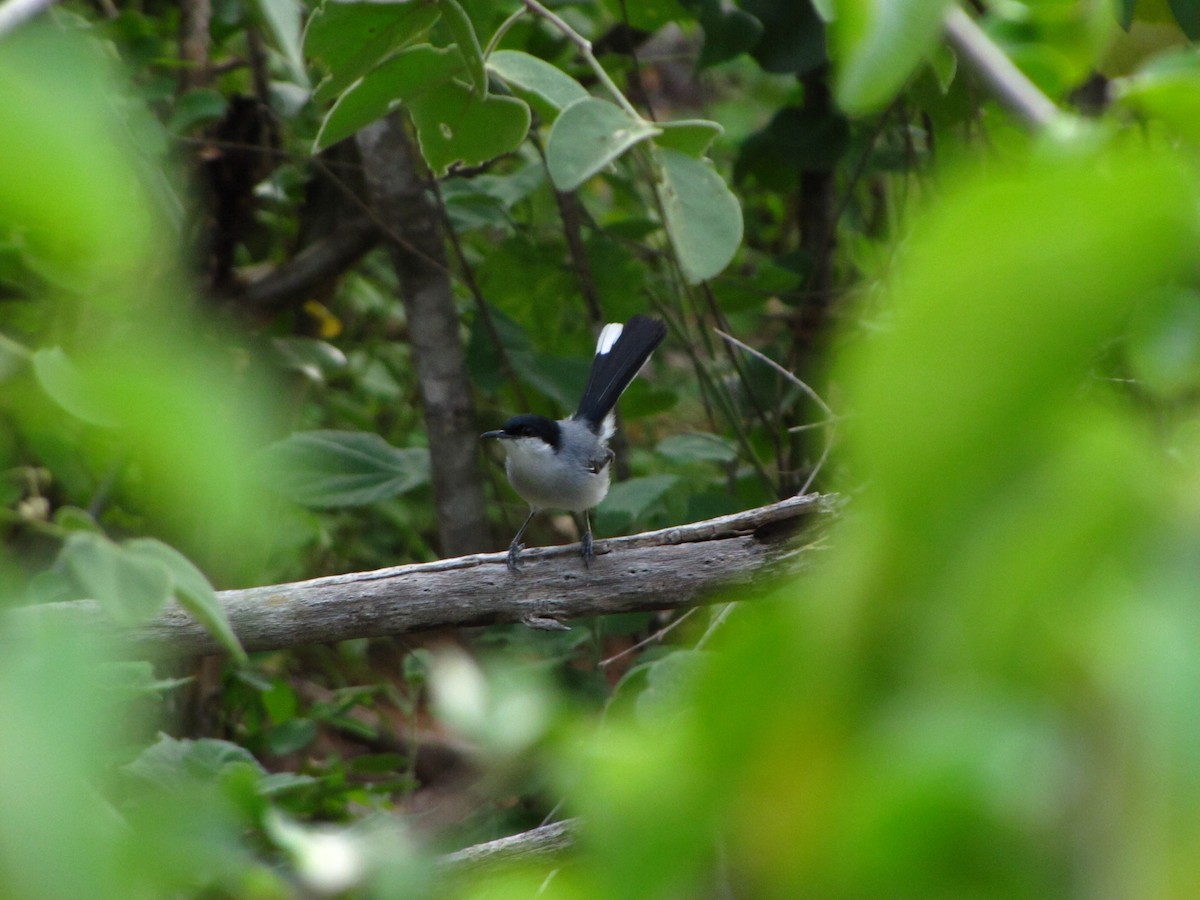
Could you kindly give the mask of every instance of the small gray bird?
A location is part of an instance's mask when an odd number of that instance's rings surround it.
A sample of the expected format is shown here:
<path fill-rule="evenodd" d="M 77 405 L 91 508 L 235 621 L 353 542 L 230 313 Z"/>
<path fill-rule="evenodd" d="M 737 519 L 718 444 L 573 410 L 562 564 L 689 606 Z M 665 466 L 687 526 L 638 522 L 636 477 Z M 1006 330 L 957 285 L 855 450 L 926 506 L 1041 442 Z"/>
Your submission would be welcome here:
<path fill-rule="evenodd" d="M 660 321 L 640 315 L 632 317 L 626 324 L 607 324 L 600 333 L 591 372 L 578 409 L 572 417 L 557 421 L 538 415 L 526 414 L 510 418 L 500 430 L 486 432 L 481 437 L 501 439 L 506 452 L 506 473 L 513 488 L 530 506 L 530 513 L 510 545 L 507 562 L 509 570 L 518 572 L 522 538 L 532 518 L 543 509 L 560 509 L 583 514 L 585 529 L 582 536 L 581 552 L 586 566 L 593 558 L 593 541 L 588 511 L 598 505 L 608 492 L 613 451 L 607 446 L 616 429 L 613 410 L 619 398 L 666 335 L 666 325 Z"/>

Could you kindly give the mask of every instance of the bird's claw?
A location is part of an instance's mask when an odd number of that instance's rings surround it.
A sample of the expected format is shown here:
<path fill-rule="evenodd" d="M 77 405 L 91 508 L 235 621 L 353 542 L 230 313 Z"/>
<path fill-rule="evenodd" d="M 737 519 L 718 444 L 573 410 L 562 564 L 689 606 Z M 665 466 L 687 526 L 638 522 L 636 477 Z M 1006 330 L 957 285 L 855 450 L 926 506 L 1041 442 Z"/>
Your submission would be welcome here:
<path fill-rule="evenodd" d="M 524 545 L 514 541 L 510 546 L 507 557 L 506 564 L 509 571 L 515 574 L 520 572 L 521 568 L 519 558 Z"/>
<path fill-rule="evenodd" d="M 581 541 L 581 554 L 586 568 L 590 568 L 590 564 L 594 558 L 594 545 L 591 530 L 584 532 Z"/>

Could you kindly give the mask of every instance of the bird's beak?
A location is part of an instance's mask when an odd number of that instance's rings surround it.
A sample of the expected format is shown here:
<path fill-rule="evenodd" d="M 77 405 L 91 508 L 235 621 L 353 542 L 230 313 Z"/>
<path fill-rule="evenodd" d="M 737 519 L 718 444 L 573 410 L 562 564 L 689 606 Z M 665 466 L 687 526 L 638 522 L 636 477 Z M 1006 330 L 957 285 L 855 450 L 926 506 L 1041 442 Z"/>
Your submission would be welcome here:
<path fill-rule="evenodd" d="M 481 435 L 481 439 L 496 438 L 502 438 L 506 437 L 505 432 L 498 430 L 485 432 Z"/>

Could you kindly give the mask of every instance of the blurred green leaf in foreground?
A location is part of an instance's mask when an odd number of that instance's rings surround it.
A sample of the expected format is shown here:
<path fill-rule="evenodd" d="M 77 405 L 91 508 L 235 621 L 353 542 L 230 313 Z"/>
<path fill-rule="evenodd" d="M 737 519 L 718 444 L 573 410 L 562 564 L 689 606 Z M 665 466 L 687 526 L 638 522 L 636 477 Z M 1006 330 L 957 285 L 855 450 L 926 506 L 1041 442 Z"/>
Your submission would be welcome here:
<path fill-rule="evenodd" d="M 659 717 L 652 737 L 637 723 L 620 721 L 576 751 L 568 774 L 585 827 L 586 863 L 550 882 L 552 896 L 648 897 L 702 891 L 718 871 L 740 897 L 1090 896 L 1101 886 L 1119 896 L 1192 896 L 1200 883 L 1197 694 L 1200 672 L 1194 447 L 1172 467 L 1099 366 L 1131 313 L 1168 315 L 1170 290 L 1194 277 L 1198 195 L 1194 173 L 1159 151 L 1058 149 L 1044 158 L 954 179 L 915 223 L 871 335 L 847 334 L 851 346 L 838 373 L 857 411 L 848 448 L 855 472 L 871 483 L 830 539 L 833 548 L 817 574 L 777 589 L 773 601 L 736 610 L 722 654 L 712 654 L 675 718 Z M 539 881 L 513 875 L 512 897 Z"/>

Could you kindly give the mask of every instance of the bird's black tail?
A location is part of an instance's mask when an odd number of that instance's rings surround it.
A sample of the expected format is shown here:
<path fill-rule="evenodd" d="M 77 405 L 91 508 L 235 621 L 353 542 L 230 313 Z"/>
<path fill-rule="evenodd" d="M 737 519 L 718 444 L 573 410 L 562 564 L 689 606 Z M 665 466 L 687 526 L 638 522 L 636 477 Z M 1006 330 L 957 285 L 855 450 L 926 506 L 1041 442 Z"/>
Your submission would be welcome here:
<path fill-rule="evenodd" d="M 593 431 L 599 432 L 620 396 L 632 381 L 653 352 L 665 338 L 668 329 L 662 321 L 636 314 L 622 327 L 609 325 L 602 331 L 587 385 L 574 418 L 586 421 Z M 618 327 L 619 333 L 614 342 L 610 337 Z"/>

